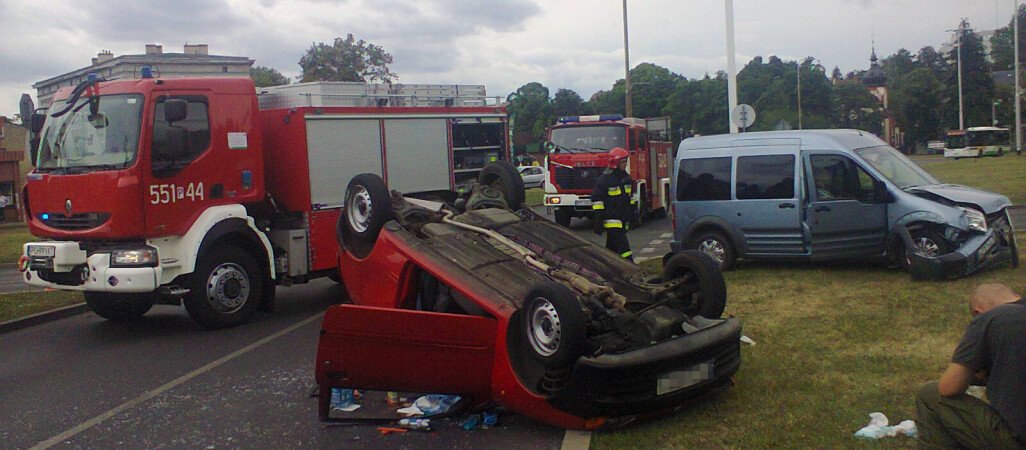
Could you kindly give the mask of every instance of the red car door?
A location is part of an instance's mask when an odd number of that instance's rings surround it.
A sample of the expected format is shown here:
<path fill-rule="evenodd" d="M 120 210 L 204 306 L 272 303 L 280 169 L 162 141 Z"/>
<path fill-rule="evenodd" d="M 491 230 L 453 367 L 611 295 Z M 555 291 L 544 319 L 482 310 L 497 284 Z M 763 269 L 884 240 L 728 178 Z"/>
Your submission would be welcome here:
<path fill-rule="evenodd" d="M 323 396 L 330 387 L 469 395 L 479 399 L 490 396 L 497 327 L 497 319 L 475 316 L 350 305 L 336 305 L 328 309 L 323 320 L 317 355 L 316 377 Z"/>

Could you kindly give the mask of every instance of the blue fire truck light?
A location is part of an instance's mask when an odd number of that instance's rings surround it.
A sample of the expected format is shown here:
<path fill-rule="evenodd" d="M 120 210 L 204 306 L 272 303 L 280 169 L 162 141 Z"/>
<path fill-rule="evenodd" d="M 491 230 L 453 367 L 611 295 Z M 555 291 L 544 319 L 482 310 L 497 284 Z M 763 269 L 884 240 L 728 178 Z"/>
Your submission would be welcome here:
<path fill-rule="evenodd" d="M 49 214 L 43 213 L 45 214 L 41 214 L 40 217 L 43 220 L 48 220 L 49 218 Z"/>
<path fill-rule="evenodd" d="M 141 77 L 144 78 L 153 78 L 152 66 L 143 66 L 140 70 Z"/>
<path fill-rule="evenodd" d="M 98 78 L 96 73 L 91 73 L 87 75 L 87 80 L 92 81 L 96 80 Z"/>

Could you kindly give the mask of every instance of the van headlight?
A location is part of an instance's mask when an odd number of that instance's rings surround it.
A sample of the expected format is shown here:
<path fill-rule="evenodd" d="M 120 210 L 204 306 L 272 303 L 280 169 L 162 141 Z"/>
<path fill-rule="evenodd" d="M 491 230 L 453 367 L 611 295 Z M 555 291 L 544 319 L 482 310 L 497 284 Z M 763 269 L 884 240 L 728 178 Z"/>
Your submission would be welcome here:
<path fill-rule="evenodd" d="M 967 227 L 969 230 L 982 232 L 986 233 L 987 229 L 986 219 L 983 213 L 973 208 L 959 207 L 963 212 L 966 217 L 968 222 Z"/>
<path fill-rule="evenodd" d="M 113 250 L 111 253 L 111 267 L 155 267 L 157 264 L 157 250 L 153 248 L 146 248 L 144 249 L 120 250 Z"/>

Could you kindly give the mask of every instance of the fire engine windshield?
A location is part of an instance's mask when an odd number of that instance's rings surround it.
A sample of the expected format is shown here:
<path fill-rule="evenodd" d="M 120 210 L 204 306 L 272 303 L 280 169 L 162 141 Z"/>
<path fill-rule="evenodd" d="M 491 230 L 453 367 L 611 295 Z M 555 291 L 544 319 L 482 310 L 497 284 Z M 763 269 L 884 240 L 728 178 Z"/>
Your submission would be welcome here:
<path fill-rule="evenodd" d="M 41 133 L 40 144 L 36 165 L 37 171 L 46 172 L 79 173 L 98 170 L 114 170 L 129 167 L 135 160 L 138 147 L 143 100 L 140 94 L 121 94 L 78 98 L 72 106 L 65 101 L 58 101 L 51 105 L 50 111 L 67 111 L 57 117 L 49 116 Z"/>
<path fill-rule="evenodd" d="M 626 148 L 625 142 L 626 136 L 626 127 L 611 125 L 597 125 L 593 126 L 578 126 L 555 128 L 551 130 L 550 139 L 557 149 L 564 149 L 571 152 L 587 152 L 604 153 L 615 147 Z"/>

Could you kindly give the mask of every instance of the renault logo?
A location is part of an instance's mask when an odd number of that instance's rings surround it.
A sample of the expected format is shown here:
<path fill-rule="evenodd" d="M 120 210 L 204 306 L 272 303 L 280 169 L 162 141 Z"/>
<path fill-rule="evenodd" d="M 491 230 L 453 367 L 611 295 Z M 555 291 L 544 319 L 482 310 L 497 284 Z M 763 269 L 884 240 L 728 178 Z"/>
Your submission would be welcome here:
<path fill-rule="evenodd" d="M 67 199 L 65 203 L 65 216 L 67 217 L 71 217 L 72 215 L 72 203 L 70 199 Z"/>

